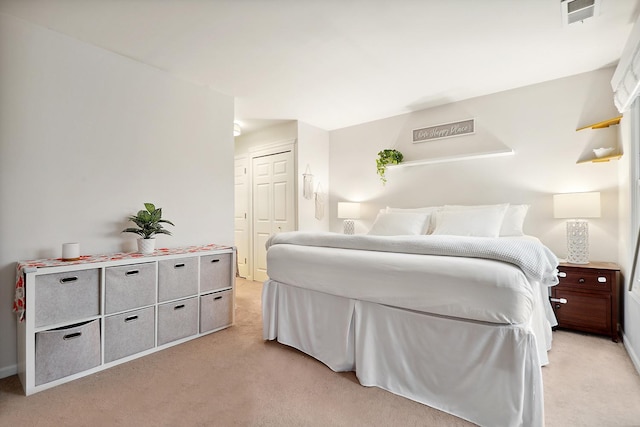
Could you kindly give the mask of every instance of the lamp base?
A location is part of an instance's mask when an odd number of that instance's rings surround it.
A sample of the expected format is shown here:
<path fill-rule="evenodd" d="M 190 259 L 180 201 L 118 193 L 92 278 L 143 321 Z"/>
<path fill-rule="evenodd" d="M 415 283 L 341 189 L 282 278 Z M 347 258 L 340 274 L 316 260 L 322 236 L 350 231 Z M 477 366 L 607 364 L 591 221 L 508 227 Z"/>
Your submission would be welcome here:
<path fill-rule="evenodd" d="M 589 247 L 588 232 L 588 221 L 584 220 L 569 220 L 566 225 L 567 235 L 567 262 L 574 264 L 589 264 L 589 255 L 588 251 Z"/>
<path fill-rule="evenodd" d="M 346 219 L 343 223 L 343 228 L 344 234 L 351 235 L 353 235 L 355 231 L 354 221 L 350 219 Z"/>

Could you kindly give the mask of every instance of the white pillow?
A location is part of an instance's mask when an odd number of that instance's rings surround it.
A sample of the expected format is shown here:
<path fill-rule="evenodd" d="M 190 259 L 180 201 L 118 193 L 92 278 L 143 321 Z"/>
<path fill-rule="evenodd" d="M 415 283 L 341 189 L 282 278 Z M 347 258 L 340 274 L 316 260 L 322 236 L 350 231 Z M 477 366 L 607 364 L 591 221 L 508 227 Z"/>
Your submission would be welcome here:
<path fill-rule="evenodd" d="M 422 235 L 429 222 L 430 214 L 426 213 L 380 212 L 377 216 L 375 221 L 371 229 L 367 234 L 374 235 L 388 236 L 397 235 Z"/>
<path fill-rule="evenodd" d="M 503 221 L 499 235 L 502 237 L 511 236 L 524 236 L 523 228 L 523 224 L 529 208 L 529 205 L 523 204 L 521 205 L 510 205 L 507 209 Z"/>
<path fill-rule="evenodd" d="M 435 213 L 441 210 L 443 206 L 438 206 L 415 208 L 393 208 L 386 206 L 386 212 L 391 212 L 414 213 L 429 213 L 431 217 L 427 224 L 427 226 L 424 234 L 431 234 L 435 227 L 435 223 L 436 217 Z"/>
<path fill-rule="evenodd" d="M 454 210 L 461 210 L 493 207 L 504 206 L 508 206 L 501 227 L 499 235 L 500 237 L 513 236 L 524 236 L 523 227 L 524 220 L 528 211 L 529 205 L 518 205 L 500 204 L 498 205 L 446 205 L 442 208 L 447 211 Z"/>
<path fill-rule="evenodd" d="M 454 235 L 465 236 L 488 237 L 498 237 L 500 232 L 501 227 L 508 205 L 504 204 L 484 207 L 477 207 L 465 209 L 444 210 L 436 214 L 437 218 L 436 227 L 433 233 L 435 235 Z"/>

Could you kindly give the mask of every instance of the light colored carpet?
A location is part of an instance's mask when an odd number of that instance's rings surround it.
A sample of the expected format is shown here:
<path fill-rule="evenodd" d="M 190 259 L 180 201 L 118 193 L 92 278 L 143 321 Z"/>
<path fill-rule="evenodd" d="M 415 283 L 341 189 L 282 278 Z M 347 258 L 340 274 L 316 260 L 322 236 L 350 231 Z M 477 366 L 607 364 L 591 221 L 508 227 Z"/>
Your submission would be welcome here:
<path fill-rule="evenodd" d="M 260 293 L 261 283 L 237 280 L 237 321 L 235 326 L 28 397 L 24 397 L 17 375 L 0 380 L 0 426 L 345 426 L 471 426 L 468 422 L 382 390 L 361 386 L 353 373 L 336 373 L 309 356 L 274 342 L 264 342 L 261 337 Z M 608 338 L 556 331 L 550 365 L 543 368 L 545 391 L 545 415 L 547 427 L 585 426 L 640 426 L 640 379 L 622 345 L 611 342 Z"/>

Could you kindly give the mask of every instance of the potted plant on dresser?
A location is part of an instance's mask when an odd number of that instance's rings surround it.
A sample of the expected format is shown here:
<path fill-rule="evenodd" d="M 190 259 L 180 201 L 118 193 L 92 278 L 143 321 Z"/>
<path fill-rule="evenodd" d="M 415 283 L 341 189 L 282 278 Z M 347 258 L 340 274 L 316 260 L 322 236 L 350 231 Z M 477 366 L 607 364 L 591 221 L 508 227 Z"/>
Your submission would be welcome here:
<path fill-rule="evenodd" d="M 162 208 L 157 208 L 151 203 L 144 203 L 145 209 L 138 211 L 136 215 L 129 216 L 128 220 L 133 222 L 138 226 L 124 229 L 122 232 L 128 232 L 137 234 L 141 236 L 138 240 L 138 252 L 145 254 L 152 253 L 155 249 L 155 234 L 162 234 L 171 235 L 171 232 L 163 228 L 163 224 L 169 224 L 175 226 L 171 221 L 162 219 Z"/>

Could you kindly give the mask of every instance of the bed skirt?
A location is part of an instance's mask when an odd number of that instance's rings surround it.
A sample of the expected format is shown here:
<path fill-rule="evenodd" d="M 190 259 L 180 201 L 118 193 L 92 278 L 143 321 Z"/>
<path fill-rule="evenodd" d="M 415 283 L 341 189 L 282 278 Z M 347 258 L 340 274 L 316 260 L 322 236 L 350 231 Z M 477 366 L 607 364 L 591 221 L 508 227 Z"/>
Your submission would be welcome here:
<path fill-rule="evenodd" d="M 263 286 L 262 300 L 263 320 L 263 337 L 295 348 L 314 357 L 335 371 L 355 371 L 359 382 L 365 386 L 376 386 L 483 426 L 544 426 L 544 410 L 542 375 L 535 335 L 529 326 L 502 325 L 444 317 L 363 301 L 336 296 L 267 280 Z"/>

